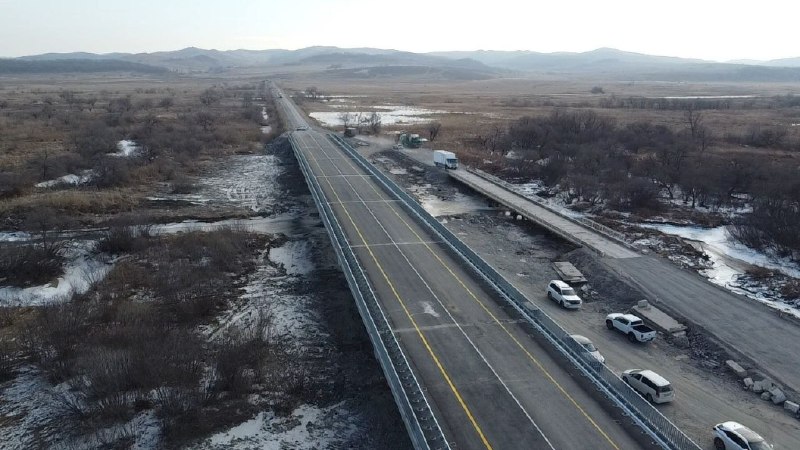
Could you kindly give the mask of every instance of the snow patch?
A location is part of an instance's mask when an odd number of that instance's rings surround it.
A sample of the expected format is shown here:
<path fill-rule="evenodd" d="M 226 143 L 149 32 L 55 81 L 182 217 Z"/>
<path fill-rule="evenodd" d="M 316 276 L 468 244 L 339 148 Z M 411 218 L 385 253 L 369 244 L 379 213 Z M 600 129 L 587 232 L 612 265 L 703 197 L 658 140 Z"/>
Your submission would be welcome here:
<path fill-rule="evenodd" d="M 237 450 L 253 449 L 272 450 L 294 449 L 299 450 L 314 450 L 324 448 L 336 448 L 343 436 L 350 436 L 358 429 L 346 419 L 351 415 L 341 403 L 323 409 L 312 405 L 301 405 L 288 417 L 278 417 L 269 412 L 262 412 L 252 419 L 228 430 L 215 435 L 195 447 L 201 450 L 232 449 Z"/>
<path fill-rule="evenodd" d="M 18 231 L 20 232 L 0 232 L 0 242 L 8 242 L 27 241 L 31 239 L 30 233 L 24 232 Z"/>
<path fill-rule="evenodd" d="M 423 108 L 407 107 L 396 105 L 388 105 L 384 106 L 376 106 L 375 109 L 383 110 L 378 112 L 381 118 L 381 125 L 387 125 L 420 123 L 429 121 L 432 115 L 448 113 L 446 111 L 438 110 L 434 110 Z M 344 112 L 336 111 L 330 111 L 328 112 L 313 112 L 308 115 L 319 122 L 324 126 L 334 127 L 343 125 L 340 115 Z M 360 113 L 362 117 L 368 117 L 375 111 L 346 111 L 351 115 L 354 122 Z"/>
<path fill-rule="evenodd" d="M 66 262 L 63 275 L 53 282 L 43 285 L 24 288 L 14 287 L 0 287 L 0 301 L 3 305 L 26 306 L 40 306 L 48 303 L 69 301 L 74 293 L 85 293 L 93 284 L 102 280 L 113 266 L 113 261 L 109 261 L 101 255 L 93 253 L 94 241 L 72 241 L 67 244 L 65 255 Z"/>
<path fill-rule="evenodd" d="M 691 226 L 687 227 L 661 224 L 641 224 L 640 227 L 655 229 L 663 233 L 678 236 L 688 240 L 702 242 L 704 251 L 712 258 L 716 258 L 720 265 L 720 279 L 724 281 L 726 273 L 735 272 L 743 272 L 737 266 L 731 267 L 726 264 L 727 260 L 732 259 L 748 265 L 761 267 L 782 272 L 788 276 L 800 279 L 800 268 L 786 260 L 777 260 L 765 254 L 752 249 L 732 240 L 729 235 L 725 226 L 710 228 L 695 227 Z"/>
<path fill-rule="evenodd" d="M 108 153 L 109 156 L 124 157 L 131 157 L 138 156 L 141 150 L 141 149 L 134 141 L 130 140 L 120 140 L 117 144 L 118 151 L 113 153 Z"/>
<path fill-rule="evenodd" d="M 35 187 L 40 188 L 50 188 L 63 185 L 70 185 L 75 186 L 87 184 L 95 177 L 95 172 L 90 169 L 81 172 L 81 175 L 70 174 L 51 180 L 44 181 L 36 184 Z"/>
<path fill-rule="evenodd" d="M 39 447 L 38 438 L 53 433 L 46 430 L 57 426 L 62 414 L 55 408 L 53 397 L 63 386 L 54 387 L 47 381 L 45 377 L 30 367 L 23 367 L 15 379 L 7 383 L 2 391 L 0 406 L 0 418 L 5 422 L 1 429 L 0 450 L 21 450 Z"/>
<path fill-rule="evenodd" d="M 271 248 L 269 252 L 269 259 L 278 264 L 282 265 L 288 275 L 306 275 L 313 271 L 315 267 L 314 263 L 311 258 L 310 243 L 306 240 L 301 241 L 289 241 L 279 247 Z"/>
<path fill-rule="evenodd" d="M 413 186 L 410 190 L 415 193 L 420 202 L 421 206 L 434 217 L 451 216 L 472 213 L 482 211 L 489 211 L 493 210 L 483 198 L 475 196 L 469 196 L 459 192 L 456 193 L 453 199 L 446 200 L 427 192 L 431 187 L 429 183 L 420 189 Z"/>

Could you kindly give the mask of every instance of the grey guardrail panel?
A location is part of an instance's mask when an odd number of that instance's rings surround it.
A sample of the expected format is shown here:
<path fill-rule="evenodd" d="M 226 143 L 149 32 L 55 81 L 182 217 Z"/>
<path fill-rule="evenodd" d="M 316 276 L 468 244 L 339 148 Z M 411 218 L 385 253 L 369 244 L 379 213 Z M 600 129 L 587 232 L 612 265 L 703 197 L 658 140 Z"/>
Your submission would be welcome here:
<path fill-rule="evenodd" d="M 335 134 L 328 134 L 329 138 L 340 146 L 363 168 L 380 182 L 388 192 L 394 194 L 401 202 L 404 208 L 439 235 L 458 256 L 516 309 L 569 361 L 618 407 L 663 448 L 673 450 L 700 450 L 699 446 L 681 430 L 603 364 L 596 361 L 578 344 L 574 341 L 564 329 L 545 313 L 531 304 L 526 297 L 472 250 L 425 210 L 417 201 L 361 155 L 345 141 Z"/>
<path fill-rule="evenodd" d="M 388 322 L 363 269 L 348 244 L 343 230 L 325 197 L 322 189 L 313 173 L 307 160 L 290 136 L 290 141 L 297 160 L 330 238 L 340 264 L 356 301 L 357 307 L 367 330 L 377 358 L 385 375 L 415 450 L 446 450 L 450 447 L 414 373 Z"/>

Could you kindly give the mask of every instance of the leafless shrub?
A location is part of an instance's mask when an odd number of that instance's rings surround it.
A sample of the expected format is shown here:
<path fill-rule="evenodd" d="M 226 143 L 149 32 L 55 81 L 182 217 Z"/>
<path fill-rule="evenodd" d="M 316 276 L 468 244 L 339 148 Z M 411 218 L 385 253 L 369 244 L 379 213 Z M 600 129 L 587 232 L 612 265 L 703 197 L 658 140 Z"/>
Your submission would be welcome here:
<path fill-rule="evenodd" d="M 774 275 L 773 271 L 767 268 L 755 266 L 746 270 L 747 275 L 757 279 L 766 279 L 771 277 Z"/>
<path fill-rule="evenodd" d="M 126 253 L 143 248 L 147 245 L 147 242 L 151 235 L 151 231 L 152 227 L 148 225 L 121 225 L 111 227 L 104 233 L 103 237 L 97 244 L 96 249 L 99 251 L 112 254 Z"/>
<path fill-rule="evenodd" d="M 793 279 L 788 282 L 781 287 L 780 292 L 783 297 L 789 299 L 800 299 L 800 280 Z"/>
<path fill-rule="evenodd" d="M 14 378 L 15 367 L 17 356 L 16 346 L 9 342 L 5 341 L 0 341 L 0 382 L 1 382 Z"/>
<path fill-rule="evenodd" d="M 38 309 L 31 323 L 23 333 L 20 340 L 23 349 L 47 374 L 51 380 L 59 382 L 71 378 L 74 369 L 69 362 L 75 355 L 75 351 L 90 318 L 90 311 L 85 303 L 81 302 L 47 305 Z"/>
<path fill-rule="evenodd" d="M 14 197 L 22 194 L 25 187 L 30 183 L 26 180 L 19 173 L 0 172 L 0 199 Z"/>
<path fill-rule="evenodd" d="M 0 254 L 0 280 L 4 284 L 16 286 L 28 286 L 47 283 L 62 272 L 63 256 L 64 247 L 61 241 L 52 241 L 48 243 L 41 243 L 17 245 L 4 245 Z"/>
<path fill-rule="evenodd" d="M 198 186 L 190 178 L 186 177 L 180 177 L 171 183 L 171 192 L 174 194 L 188 194 L 198 191 Z"/>

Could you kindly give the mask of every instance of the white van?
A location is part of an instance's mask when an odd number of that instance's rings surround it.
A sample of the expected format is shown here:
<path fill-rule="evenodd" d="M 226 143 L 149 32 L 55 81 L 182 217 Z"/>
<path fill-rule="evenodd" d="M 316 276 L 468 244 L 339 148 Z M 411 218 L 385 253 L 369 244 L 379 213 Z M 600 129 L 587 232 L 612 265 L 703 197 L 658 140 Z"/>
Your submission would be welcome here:
<path fill-rule="evenodd" d="M 667 380 L 651 370 L 630 369 L 623 372 L 622 379 L 641 395 L 652 403 L 664 403 L 671 402 L 674 398 L 674 392 L 670 384 Z"/>

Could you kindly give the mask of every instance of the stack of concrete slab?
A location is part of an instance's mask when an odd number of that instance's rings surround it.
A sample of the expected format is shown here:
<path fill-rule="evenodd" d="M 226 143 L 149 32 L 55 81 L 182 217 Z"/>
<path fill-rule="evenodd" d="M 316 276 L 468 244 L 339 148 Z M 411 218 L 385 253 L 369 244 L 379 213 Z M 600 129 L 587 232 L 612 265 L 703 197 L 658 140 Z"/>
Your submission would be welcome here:
<path fill-rule="evenodd" d="M 553 264 L 556 271 L 560 278 L 567 283 L 573 285 L 578 285 L 586 283 L 587 280 L 578 269 L 568 262 L 554 262 Z"/>

